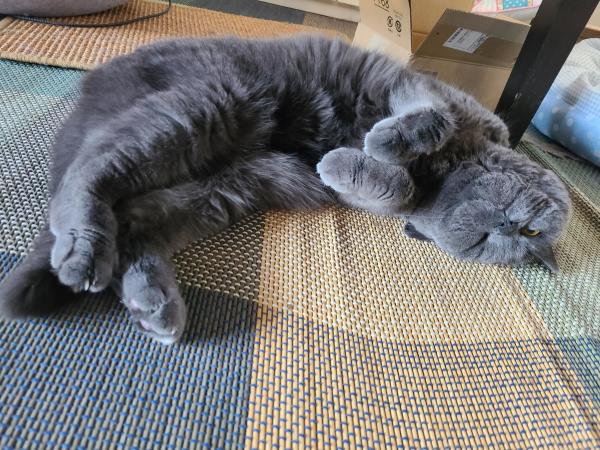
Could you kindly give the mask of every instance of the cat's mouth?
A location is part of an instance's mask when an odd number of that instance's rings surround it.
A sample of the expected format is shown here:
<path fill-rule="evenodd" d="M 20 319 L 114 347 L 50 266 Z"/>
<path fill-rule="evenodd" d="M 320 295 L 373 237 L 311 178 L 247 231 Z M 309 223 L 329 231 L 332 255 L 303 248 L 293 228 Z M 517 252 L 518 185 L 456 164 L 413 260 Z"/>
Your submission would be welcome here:
<path fill-rule="evenodd" d="M 480 252 L 480 255 L 483 251 L 483 245 L 487 240 L 489 237 L 489 233 L 484 233 L 480 239 L 477 242 L 463 250 L 464 253 L 469 253 L 476 249 L 477 247 L 482 246 L 482 248 Z"/>

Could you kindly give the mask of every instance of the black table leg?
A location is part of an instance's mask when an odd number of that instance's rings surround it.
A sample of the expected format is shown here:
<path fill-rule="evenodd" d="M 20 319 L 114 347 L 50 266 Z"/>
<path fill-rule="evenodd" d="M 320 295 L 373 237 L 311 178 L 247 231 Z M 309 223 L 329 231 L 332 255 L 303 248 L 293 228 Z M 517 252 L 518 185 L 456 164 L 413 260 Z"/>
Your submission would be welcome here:
<path fill-rule="evenodd" d="M 599 0 L 544 0 L 535 18 L 497 106 L 496 111 L 505 121 L 509 127 L 511 145 L 515 146 L 521 138 L 546 94 L 599 2 Z"/>

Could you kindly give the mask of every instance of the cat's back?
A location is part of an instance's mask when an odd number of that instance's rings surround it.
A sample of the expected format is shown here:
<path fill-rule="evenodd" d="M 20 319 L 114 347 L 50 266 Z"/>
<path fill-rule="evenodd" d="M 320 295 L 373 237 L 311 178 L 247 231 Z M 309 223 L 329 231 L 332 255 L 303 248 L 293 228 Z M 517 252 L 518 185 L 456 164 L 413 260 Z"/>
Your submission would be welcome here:
<path fill-rule="evenodd" d="M 243 39 L 235 37 L 191 38 L 162 41 L 142 47 L 130 54 L 116 58 L 90 73 L 84 82 L 80 108 L 98 124 L 158 93 L 157 104 L 164 104 L 163 92 L 173 93 L 189 104 L 210 110 L 238 110 L 241 117 L 261 117 L 260 126 L 270 130 L 269 147 L 275 150 L 309 155 L 310 162 L 317 161 L 325 150 L 342 145 L 357 145 L 371 126 L 389 112 L 389 95 L 395 83 L 411 75 L 401 65 L 380 54 L 361 50 L 340 39 L 331 39 L 317 35 L 295 35 L 290 37 L 269 39 Z M 290 151 L 290 141 L 295 144 Z"/>
<path fill-rule="evenodd" d="M 290 85 L 306 87 L 317 86 L 330 90 L 351 89 L 357 91 L 365 86 L 382 86 L 376 80 L 387 78 L 393 80 L 401 67 L 384 56 L 354 48 L 343 40 L 308 34 L 276 39 L 245 39 L 234 37 L 202 38 L 187 38 L 161 41 L 141 47 L 132 53 L 115 59 L 93 71 L 87 76 L 83 86 L 83 93 L 101 92 L 118 97 L 127 97 L 126 93 L 161 90 L 193 84 L 227 82 L 233 80 L 250 88 L 263 89 L 274 86 Z"/>

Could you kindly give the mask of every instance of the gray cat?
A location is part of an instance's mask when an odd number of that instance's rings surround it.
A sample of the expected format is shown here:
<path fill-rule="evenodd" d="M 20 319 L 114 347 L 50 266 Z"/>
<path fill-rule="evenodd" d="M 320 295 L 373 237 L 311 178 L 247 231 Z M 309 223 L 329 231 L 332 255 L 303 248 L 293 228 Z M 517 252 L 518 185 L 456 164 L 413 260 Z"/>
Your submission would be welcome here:
<path fill-rule="evenodd" d="M 566 189 L 555 175 L 509 149 L 505 124 L 469 96 L 434 79 L 409 70 L 383 56 L 354 48 L 341 41 L 309 36 L 270 40 L 246 40 L 227 38 L 175 40 L 147 46 L 92 71 L 85 79 L 79 104 L 56 138 L 51 181 L 49 225 L 34 242 L 32 251 L 0 286 L 0 314 L 8 319 L 46 312 L 75 292 L 100 292 L 110 286 L 117 291 L 138 329 L 162 343 L 178 341 L 185 326 L 186 308 L 180 295 L 170 257 L 189 242 L 217 232 L 253 212 L 270 208 L 313 208 L 336 201 L 382 214 L 408 218 L 407 235 L 429 240 L 456 257 L 488 263 L 519 264 L 538 259 L 556 271 L 551 248 L 569 218 L 570 202 Z"/>

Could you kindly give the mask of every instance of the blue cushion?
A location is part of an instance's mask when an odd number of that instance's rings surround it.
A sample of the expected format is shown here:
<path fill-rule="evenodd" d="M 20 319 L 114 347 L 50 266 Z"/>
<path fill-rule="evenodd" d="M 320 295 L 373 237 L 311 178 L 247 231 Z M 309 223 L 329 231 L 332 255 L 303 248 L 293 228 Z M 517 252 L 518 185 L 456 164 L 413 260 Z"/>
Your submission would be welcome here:
<path fill-rule="evenodd" d="M 576 45 L 570 55 L 534 117 L 532 123 L 542 133 L 555 140 L 574 153 L 600 166 L 600 39 L 589 39 L 581 42 Z"/>

